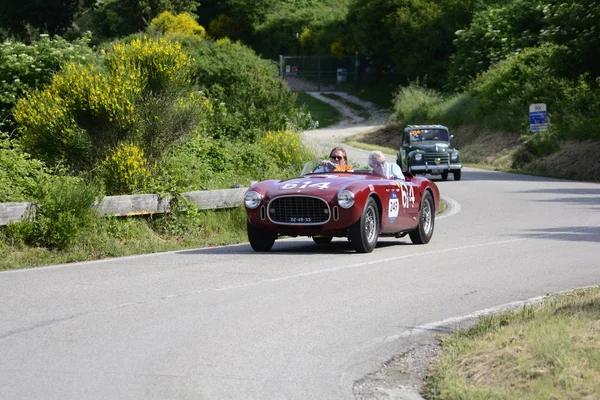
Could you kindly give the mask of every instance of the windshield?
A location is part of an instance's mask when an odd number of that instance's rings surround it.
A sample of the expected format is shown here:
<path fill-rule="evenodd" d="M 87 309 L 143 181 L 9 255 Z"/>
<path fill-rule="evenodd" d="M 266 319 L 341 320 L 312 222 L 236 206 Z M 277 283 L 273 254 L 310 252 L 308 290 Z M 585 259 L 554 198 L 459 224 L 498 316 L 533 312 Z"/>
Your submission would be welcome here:
<path fill-rule="evenodd" d="M 390 179 L 404 179 L 403 175 L 399 166 L 394 163 L 386 163 L 382 168 L 375 170 L 363 165 L 348 163 L 351 165 L 351 169 L 344 171 L 337 171 L 330 167 L 322 165 L 324 160 L 316 159 L 306 163 L 302 171 L 302 176 L 315 173 L 340 173 L 363 174 L 373 175 L 383 177 Z"/>
<path fill-rule="evenodd" d="M 410 138 L 411 142 L 415 142 L 432 140 L 437 141 L 448 141 L 448 131 L 444 129 L 416 129 L 410 131 Z"/>
<path fill-rule="evenodd" d="M 336 167 L 332 164 L 324 163 L 328 160 L 319 159 L 315 159 L 310 161 L 305 164 L 302 171 L 302 175 L 314 173 L 347 172 L 351 173 L 356 171 L 360 168 L 362 172 L 366 172 L 363 170 L 367 170 L 367 167 L 362 167 L 353 163 L 352 160 L 348 162 L 346 167 Z"/>

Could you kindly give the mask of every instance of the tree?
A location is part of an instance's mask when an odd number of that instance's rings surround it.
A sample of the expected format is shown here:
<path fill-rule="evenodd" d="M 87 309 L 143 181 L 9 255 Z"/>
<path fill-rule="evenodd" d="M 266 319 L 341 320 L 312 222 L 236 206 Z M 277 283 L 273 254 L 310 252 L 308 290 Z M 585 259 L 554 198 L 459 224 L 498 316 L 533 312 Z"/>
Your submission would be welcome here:
<path fill-rule="evenodd" d="M 198 0 L 142 0 L 138 1 L 130 0 L 109 0 L 101 2 L 92 12 L 92 23 L 95 34 L 100 37 L 106 39 L 124 36 L 145 30 L 149 25 L 151 20 L 158 16 L 161 12 L 168 11 L 174 14 L 187 13 L 194 15 L 200 3 Z"/>
<path fill-rule="evenodd" d="M 355 0 L 350 4 L 347 20 L 347 24 L 353 35 L 354 44 L 360 53 L 368 57 L 375 71 L 386 74 L 388 78 L 404 84 L 426 76 L 428 86 L 438 88 L 442 86 L 445 77 L 448 60 L 453 51 L 454 32 L 469 22 L 476 3 L 476 0 L 448 0 L 443 2 L 431 0 L 375 0 L 367 2 Z"/>
<path fill-rule="evenodd" d="M 77 12 L 86 7 L 88 7 L 96 1 L 92 0 L 56 0 L 52 1 L 30 0 L 2 0 L 0 3 L 0 27 L 6 29 L 10 35 L 16 36 L 22 38 L 26 37 L 28 32 L 32 29 L 52 35 L 61 34 L 70 27 Z"/>

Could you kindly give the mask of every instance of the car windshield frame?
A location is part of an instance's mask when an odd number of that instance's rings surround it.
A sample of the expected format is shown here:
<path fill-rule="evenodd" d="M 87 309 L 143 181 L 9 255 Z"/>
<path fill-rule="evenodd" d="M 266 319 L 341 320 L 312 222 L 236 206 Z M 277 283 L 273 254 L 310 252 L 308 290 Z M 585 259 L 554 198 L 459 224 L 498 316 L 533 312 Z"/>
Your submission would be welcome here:
<path fill-rule="evenodd" d="M 353 165 L 352 169 L 348 171 L 342 171 L 324 170 L 321 165 L 323 161 L 322 159 L 315 159 L 307 162 L 304 166 L 302 171 L 301 176 L 316 174 L 344 174 L 367 175 L 375 177 L 383 178 L 388 179 L 399 179 L 394 176 L 389 176 L 376 173 L 372 169 L 367 166 L 354 164 L 352 162 L 348 162 L 349 165 Z M 386 167 L 386 171 L 388 170 Z"/>
<path fill-rule="evenodd" d="M 408 132 L 410 139 L 410 143 L 429 141 L 436 141 L 449 142 L 449 133 L 446 129 L 438 128 L 423 128 L 421 129 L 412 129 Z"/>

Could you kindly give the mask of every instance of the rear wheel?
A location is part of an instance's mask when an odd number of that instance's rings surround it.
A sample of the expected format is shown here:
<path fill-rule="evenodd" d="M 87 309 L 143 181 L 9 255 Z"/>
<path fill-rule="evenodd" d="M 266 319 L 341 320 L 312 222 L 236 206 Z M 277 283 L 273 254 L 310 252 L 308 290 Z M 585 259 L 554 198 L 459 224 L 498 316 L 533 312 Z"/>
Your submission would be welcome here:
<path fill-rule="evenodd" d="M 421 208 L 419 218 L 419 224 L 414 231 L 409 232 L 410 239 L 415 244 L 425 244 L 429 242 L 433 234 L 435 222 L 435 213 L 433 200 L 431 194 L 426 191 L 422 199 Z"/>
<path fill-rule="evenodd" d="M 379 220 L 378 209 L 374 199 L 369 197 L 359 220 L 351 227 L 350 234 L 351 242 L 353 246 L 358 253 L 367 253 L 372 252 L 376 245 L 379 233 Z"/>
<path fill-rule="evenodd" d="M 326 245 L 330 243 L 332 241 L 333 237 L 329 236 L 313 236 L 313 241 L 317 244 L 322 245 Z"/>
<path fill-rule="evenodd" d="M 274 243 L 276 238 L 276 234 L 256 227 L 247 220 L 247 228 L 248 238 L 252 248 L 257 252 L 270 251 Z"/>
<path fill-rule="evenodd" d="M 448 171 L 443 171 L 441 174 L 442 181 L 443 180 L 447 180 L 448 176 Z"/>
<path fill-rule="evenodd" d="M 461 170 L 455 170 L 454 172 L 453 170 L 454 179 L 455 181 L 459 181 L 461 178 Z"/>

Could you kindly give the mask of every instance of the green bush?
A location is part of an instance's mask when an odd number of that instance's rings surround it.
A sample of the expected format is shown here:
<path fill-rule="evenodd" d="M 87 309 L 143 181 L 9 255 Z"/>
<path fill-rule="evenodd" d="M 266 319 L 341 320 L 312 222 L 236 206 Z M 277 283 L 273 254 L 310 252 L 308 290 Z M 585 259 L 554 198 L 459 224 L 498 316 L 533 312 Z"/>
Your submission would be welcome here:
<path fill-rule="evenodd" d="M 405 87 L 400 87 L 393 96 L 393 103 L 391 121 L 405 125 L 411 124 L 442 123 L 437 121 L 433 111 L 443 100 L 442 96 L 436 91 L 425 87 L 419 84 L 419 82 L 415 82 Z"/>
<path fill-rule="evenodd" d="M 51 38 L 44 33 L 39 39 L 29 45 L 19 42 L 7 40 L 0 44 L 0 94 L 0 121 L 6 119 L 19 98 L 27 89 L 40 88 L 50 82 L 54 73 L 67 63 L 80 63 L 84 64 L 95 63 L 99 61 L 98 57 L 89 46 L 89 35 L 71 43 L 58 36 Z"/>
<path fill-rule="evenodd" d="M 151 21 L 150 30 L 155 30 L 164 34 L 179 36 L 197 36 L 201 38 L 204 37 L 206 33 L 204 27 L 198 24 L 192 15 L 188 13 L 183 13 L 174 15 L 168 11 L 164 11 Z"/>
<path fill-rule="evenodd" d="M 474 116 L 480 124 L 489 128 L 513 131 L 526 131 L 529 122 L 528 115 L 529 105 L 533 103 L 546 103 L 549 111 L 549 118 L 552 118 L 552 113 L 560 110 L 565 90 L 571 85 L 569 81 L 563 78 L 557 78 L 555 72 L 555 61 L 558 54 L 562 54 L 564 47 L 553 45 L 543 45 L 537 48 L 528 48 L 505 59 L 478 76 L 469 86 L 467 93 L 475 100 Z"/>
<path fill-rule="evenodd" d="M 257 138 L 261 131 L 290 129 L 295 130 L 312 126 L 310 115 L 298 105 L 295 95 L 289 90 L 283 80 L 277 76 L 277 67 L 273 62 L 262 59 L 251 49 L 239 43 L 234 43 L 227 39 L 221 39 L 216 41 L 188 38 L 183 42 L 194 60 L 194 82 L 225 104 L 225 108 L 215 111 L 215 120 L 212 126 L 215 130 L 215 137 L 228 137 L 235 140 L 240 139 L 252 142 Z"/>
<path fill-rule="evenodd" d="M 151 174 L 149 165 L 143 151 L 138 147 L 131 143 L 121 142 L 113 149 L 108 154 L 102 165 L 102 174 L 106 195 L 129 194 L 144 192 L 148 186 Z"/>
<path fill-rule="evenodd" d="M 103 162 L 108 151 L 122 141 L 138 143 L 148 158 L 152 160 L 157 159 L 197 128 L 207 110 L 205 97 L 197 93 L 190 93 L 189 80 L 190 59 L 178 44 L 162 38 L 153 39 L 143 36 L 134 38 L 128 42 L 113 44 L 107 55 L 107 70 L 96 67 L 71 64 L 66 65 L 61 72 L 55 75 L 50 85 L 42 90 L 35 90 L 17 103 L 14 114 L 22 135 L 25 148 L 36 156 L 52 165 L 63 162 L 76 171 L 90 171 Z"/>
<path fill-rule="evenodd" d="M 53 249 L 63 249 L 74 243 L 77 238 L 92 227 L 98 220 L 97 210 L 93 207 L 98 194 L 97 190 L 83 183 L 78 179 L 67 177 L 53 179 L 45 185 L 39 188 L 38 199 L 34 216 L 21 222 L 9 225 L 8 235 L 15 241 L 38 247 L 47 247 Z"/>
<path fill-rule="evenodd" d="M 549 2 L 540 0 L 515 0 L 510 2 L 502 2 L 498 4 L 493 4 L 475 13 L 473 19 L 469 25 L 457 31 L 455 40 L 456 50 L 452 55 L 448 73 L 449 78 L 445 88 L 452 90 L 463 88 L 480 73 L 485 71 L 494 65 L 525 48 L 538 46 L 541 41 L 540 32 L 543 27 L 544 7 Z"/>
<path fill-rule="evenodd" d="M 32 201 L 38 186 L 48 179 L 49 173 L 44 165 L 41 161 L 31 158 L 28 154 L 23 152 L 15 141 L 11 141 L 6 134 L 0 132 L 0 203 L 5 202 L 13 202 Z"/>

